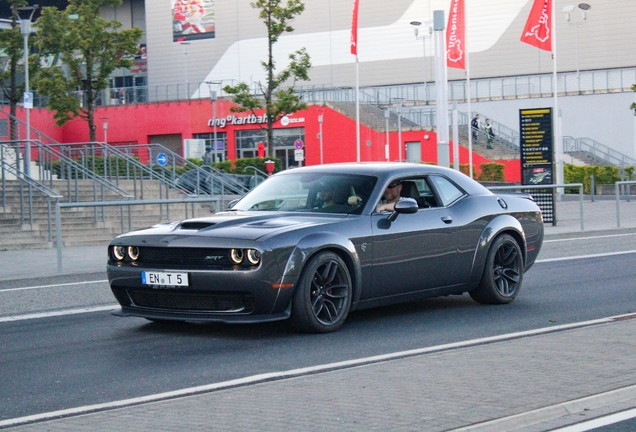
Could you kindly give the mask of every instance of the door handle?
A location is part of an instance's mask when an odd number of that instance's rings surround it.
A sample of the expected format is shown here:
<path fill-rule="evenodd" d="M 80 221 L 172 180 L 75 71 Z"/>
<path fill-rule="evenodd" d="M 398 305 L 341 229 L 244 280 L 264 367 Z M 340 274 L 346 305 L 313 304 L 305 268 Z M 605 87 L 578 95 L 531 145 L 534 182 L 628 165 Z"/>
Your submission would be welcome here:
<path fill-rule="evenodd" d="M 448 224 L 452 223 L 452 216 L 443 216 L 441 219 L 444 223 Z"/>

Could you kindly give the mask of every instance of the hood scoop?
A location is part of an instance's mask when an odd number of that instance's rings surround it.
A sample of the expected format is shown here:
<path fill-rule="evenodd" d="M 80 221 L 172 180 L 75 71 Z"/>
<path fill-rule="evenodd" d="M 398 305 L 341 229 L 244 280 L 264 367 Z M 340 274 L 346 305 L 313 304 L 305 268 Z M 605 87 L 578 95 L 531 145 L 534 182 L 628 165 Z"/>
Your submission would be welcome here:
<path fill-rule="evenodd" d="M 216 222 L 215 222 L 194 221 L 190 222 L 186 222 L 182 223 L 180 228 L 182 229 L 189 230 L 199 230 L 203 229 L 208 228 L 216 224 Z"/>

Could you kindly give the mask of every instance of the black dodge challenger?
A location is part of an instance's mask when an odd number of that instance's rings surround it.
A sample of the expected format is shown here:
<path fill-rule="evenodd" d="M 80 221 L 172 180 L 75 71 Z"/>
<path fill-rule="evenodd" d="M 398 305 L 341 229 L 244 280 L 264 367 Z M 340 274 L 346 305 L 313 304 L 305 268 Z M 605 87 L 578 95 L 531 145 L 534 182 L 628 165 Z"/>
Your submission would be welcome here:
<path fill-rule="evenodd" d="M 524 274 L 535 262 L 543 241 L 543 222 L 540 210 L 529 194 L 495 194 L 460 172 L 442 167 L 405 163 L 348 163 L 291 169 L 272 176 L 224 211 L 210 216 L 160 224 L 118 236 L 109 244 L 107 269 L 110 286 L 121 307 L 114 315 L 142 317 L 154 321 L 208 321 L 242 323 L 289 320 L 299 331 L 324 333 L 337 330 L 344 322 L 350 311 L 429 297 L 468 294 L 480 304 L 506 304 L 519 294 Z M 388 210 L 381 204 L 393 201 Z"/>

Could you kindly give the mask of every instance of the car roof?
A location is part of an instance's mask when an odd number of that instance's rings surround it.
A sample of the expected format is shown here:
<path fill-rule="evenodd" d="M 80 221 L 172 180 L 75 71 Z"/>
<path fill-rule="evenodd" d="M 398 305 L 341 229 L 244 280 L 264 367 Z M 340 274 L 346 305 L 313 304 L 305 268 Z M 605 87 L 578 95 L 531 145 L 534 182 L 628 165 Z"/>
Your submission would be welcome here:
<path fill-rule="evenodd" d="M 414 176 L 432 174 L 441 174 L 455 182 L 467 192 L 472 195 L 485 193 L 490 194 L 492 193 L 482 185 L 460 172 L 453 169 L 427 164 L 403 162 L 362 162 L 360 163 L 343 163 L 327 164 L 295 168 L 279 172 L 275 176 L 284 175 L 292 175 L 296 173 L 323 173 L 344 174 L 365 175 L 376 176 L 382 181 L 387 182 L 392 179 L 397 177 Z"/>

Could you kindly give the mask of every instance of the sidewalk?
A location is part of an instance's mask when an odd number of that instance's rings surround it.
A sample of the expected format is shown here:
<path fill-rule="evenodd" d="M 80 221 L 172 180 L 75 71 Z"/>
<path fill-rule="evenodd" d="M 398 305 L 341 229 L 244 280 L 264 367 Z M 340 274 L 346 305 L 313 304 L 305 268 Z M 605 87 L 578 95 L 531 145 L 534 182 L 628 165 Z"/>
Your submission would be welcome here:
<path fill-rule="evenodd" d="M 156 399 L 127 401 L 115 406 L 95 407 L 56 419 L 8 428 L 12 431 L 71 431 L 75 430 L 150 431 L 198 430 L 205 431 L 283 430 L 296 431 L 359 431 L 380 430 L 403 431 L 546 431 L 636 406 L 636 314 L 619 319 L 592 323 L 582 327 L 560 328 L 498 340 L 482 340 L 460 346 L 452 346 L 403 354 L 395 358 L 370 360 L 368 364 L 333 365 L 325 370 L 313 369 L 294 371 L 200 388 L 192 392 L 175 392 Z M 55 249 L 42 251 L 0 251 L 0 281 L 26 277 L 50 277 L 58 274 L 56 253 Z M 585 231 L 622 232 L 636 230 L 636 203 L 621 202 L 621 230 L 616 227 L 615 202 L 584 202 Z M 64 266 L 71 273 L 105 271 L 106 253 L 105 246 L 63 249 Z M 559 226 L 546 225 L 546 237 L 576 236 L 580 233 L 579 202 L 563 202 L 558 205 Z M 18 263 L 28 263 L 28 269 L 20 269 Z"/>

